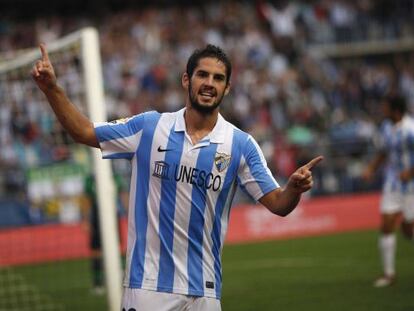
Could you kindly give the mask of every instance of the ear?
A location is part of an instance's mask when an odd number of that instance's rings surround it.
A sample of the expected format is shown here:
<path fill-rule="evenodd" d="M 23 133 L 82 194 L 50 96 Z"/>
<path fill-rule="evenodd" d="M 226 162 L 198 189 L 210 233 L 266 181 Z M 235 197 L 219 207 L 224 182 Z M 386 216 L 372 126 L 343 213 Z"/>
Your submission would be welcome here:
<path fill-rule="evenodd" d="M 231 85 L 230 81 L 229 81 L 225 89 L 224 94 L 224 95 L 228 95 L 228 94 L 230 91 Z"/>
<path fill-rule="evenodd" d="M 185 71 L 182 75 L 182 80 L 181 78 L 182 85 L 184 89 L 188 90 L 190 81 L 188 74 Z"/>

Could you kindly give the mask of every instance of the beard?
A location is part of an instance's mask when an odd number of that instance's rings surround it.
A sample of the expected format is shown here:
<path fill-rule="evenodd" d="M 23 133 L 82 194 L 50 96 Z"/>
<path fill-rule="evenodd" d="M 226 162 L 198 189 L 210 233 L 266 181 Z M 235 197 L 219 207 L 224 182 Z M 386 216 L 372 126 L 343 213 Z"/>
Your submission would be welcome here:
<path fill-rule="evenodd" d="M 192 86 L 190 82 L 189 85 L 188 93 L 191 106 L 193 108 L 197 111 L 204 114 L 211 114 L 221 103 L 223 99 L 224 95 L 224 92 L 219 98 L 217 95 L 216 101 L 211 105 L 204 105 L 200 103 L 197 99 L 197 95 L 192 92 Z"/>

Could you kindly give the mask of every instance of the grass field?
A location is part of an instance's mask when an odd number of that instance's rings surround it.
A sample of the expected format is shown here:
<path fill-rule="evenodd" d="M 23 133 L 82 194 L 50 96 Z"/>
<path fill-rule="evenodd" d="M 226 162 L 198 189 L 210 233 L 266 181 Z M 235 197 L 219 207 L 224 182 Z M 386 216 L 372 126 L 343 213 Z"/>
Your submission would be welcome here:
<path fill-rule="evenodd" d="M 370 310 L 405 311 L 414 310 L 414 244 L 399 239 L 397 259 L 398 283 L 389 288 L 376 289 L 371 286 L 373 280 L 380 272 L 377 250 L 377 233 L 372 231 L 333 235 L 329 236 L 228 247 L 224 251 L 224 292 L 222 300 L 223 310 L 237 310 L 241 311 L 268 310 L 345 311 Z"/>
<path fill-rule="evenodd" d="M 300 310 L 315 311 L 333 310 L 362 311 L 372 310 L 407 311 L 414 310 L 414 244 L 399 239 L 397 259 L 398 282 L 390 288 L 376 289 L 371 286 L 374 277 L 378 276 L 380 269 L 377 252 L 377 232 L 369 231 L 310 238 L 241 245 L 226 245 L 223 256 L 224 274 L 222 305 L 225 311 L 287 310 L 292 311 Z M 88 261 L 80 260 L 54 264 L 48 264 L 0 270 L 0 310 L 93 310 L 100 311 L 107 310 L 105 296 L 96 296 L 91 293 L 91 279 Z"/>

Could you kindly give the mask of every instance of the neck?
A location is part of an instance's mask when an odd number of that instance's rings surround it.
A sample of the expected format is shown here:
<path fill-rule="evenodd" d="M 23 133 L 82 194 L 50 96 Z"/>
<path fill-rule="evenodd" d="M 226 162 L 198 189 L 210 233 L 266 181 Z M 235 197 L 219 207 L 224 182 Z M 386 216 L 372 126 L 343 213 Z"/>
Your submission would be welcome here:
<path fill-rule="evenodd" d="M 188 133 L 200 131 L 206 131 L 210 132 L 213 129 L 217 122 L 218 116 L 218 109 L 217 109 L 210 113 L 206 114 L 207 113 L 202 113 L 191 107 L 191 105 L 186 105 L 185 113 L 184 118 L 185 118 L 186 128 Z"/>
<path fill-rule="evenodd" d="M 209 134 L 214 128 L 217 122 L 218 118 L 218 109 L 214 110 L 213 112 L 208 114 L 202 113 L 191 107 L 191 105 L 186 105 L 184 116 L 186 127 L 187 134 L 189 135 L 193 144 L 195 144 Z"/>
<path fill-rule="evenodd" d="M 403 119 L 404 115 L 400 114 L 396 114 L 392 119 L 393 119 L 393 123 L 395 124 L 398 123 Z"/>

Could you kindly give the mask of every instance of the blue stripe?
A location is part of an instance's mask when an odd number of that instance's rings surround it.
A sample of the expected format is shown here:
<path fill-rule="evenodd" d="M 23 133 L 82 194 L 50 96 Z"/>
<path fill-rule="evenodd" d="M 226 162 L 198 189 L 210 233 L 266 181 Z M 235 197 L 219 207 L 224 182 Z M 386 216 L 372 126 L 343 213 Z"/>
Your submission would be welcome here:
<path fill-rule="evenodd" d="M 215 208 L 215 217 L 211 236 L 213 241 L 212 250 L 214 257 L 215 282 L 216 298 L 221 299 L 222 276 L 221 271 L 221 249 L 223 241 L 221 241 L 221 220 L 226 202 L 228 198 L 229 192 L 235 182 L 238 168 L 240 164 L 241 154 L 240 150 L 241 142 L 246 136 L 244 133 L 235 129 L 233 131 L 233 139 L 231 153 L 231 161 L 226 174 L 223 188 L 217 200 Z"/>
<path fill-rule="evenodd" d="M 173 258 L 174 217 L 176 201 L 176 190 L 177 184 L 174 178 L 174 172 L 170 171 L 169 174 L 170 180 L 162 179 L 161 190 L 159 221 L 160 255 L 159 264 L 158 286 L 158 290 L 172 292 L 174 280 L 174 274 L 175 268 Z M 170 169 L 172 169 L 174 164 L 179 164 L 181 159 L 185 137 L 184 132 L 174 132 L 174 125 L 171 129 L 168 142 L 166 149 L 171 149 L 171 151 L 166 151 L 165 162 L 170 165 Z"/>
<path fill-rule="evenodd" d="M 245 145 L 245 150 L 244 148 L 243 154 L 250 171 L 256 182 L 259 186 L 262 192 L 262 194 L 266 194 L 271 191 L 275 189 L 278 185 L 274 183 L 273 179 L 269 175 L 266 168 L 263 164 L 256 146 L 253 142 L 252 139 L 248 139 Z"/>
<path fill-rule="evenodd" d="M 189 295 L 200 296 L 204 295 L 203 273 L 202 262 L 202 251 L 204 222 L 204 213 L 206 205 L 206 189 L 197 185 L 197 183 L 193 183 L 190 218 L 188 236 L 189 236 L 188 247 L 188 263 Z M 211 144 L 200 149 L 196 167 L 199 171 L 211 172 L 217 147 L 217 144 Z"/>
<path fill-rule="evenodd" d="M 411 167 L 412 158 L 412 154 L 409 154 L 409 155 L 410 165 L 409 163 L 407 168 L 405 165 L 403 158 L 404 152 L 405 149 L 408 153 L 409 152 L 410 144 L 410 139 L 409 134 L 406 135 L 405 136 L 401 130 L 400 135 L 400 148 L 401 152 L 400 157 L 400 167 L 401 165 L 400 172 L 401 172 Z M 401 184 L 401 189 L 402 193 L 407 193 L 409 181 L 408 182 L 404 182 L 399 179 Z"/>
<path fill-rule="evenodd" d="M 132 159 L 135 153 L 133 152 L 127 152 L 123 153 L 115 153 L 108 155 L 103 156 L 103 159 Z"/>
<path fill-rule="evenodd" d="M 135 213 L 136 239 L 131 262 L 130 277 L 130 287 L 141 287 L 143 278 L 145 258 L 146 240 L 146 235 L 148 222 L 147 207 L 147 202 L 149 190 L 150 170 L 151 148 L 156 127 L 160 118 L 160 114 L 156 113 L 147 113 L 143 123 L 145 124 L 140 144 L 137 150 L 137 177 L 136 190 Z"/>
<path fill-rule="evenodd" d="M 398 164 L 398 171 L 401 172 L 405 169 L 404 165 L 403 156 L 403 152 L 405 143 L 402 131 L 401 130 L 397 132 L 396 143 L 397 160 Z M 396 177 L 396 182 L 400 188 L 401 189 L 397 189 L 403 192 L 401 193 L 405 193 L 407 189 L 407 184 L 406 182 L 402 182 L 398 174 Z"/>
<path fill-rule="evenodd" d="M 409 133 L 407 140 L 407 144 L 408 144 L 407 148 L 409 153 L 409 157 L 410 161 L 409 168 L 410 169 L 414 168 L 414 137 L 413 133 Z M 409 192 L 412 192 L 413 188 L 413 180 L 411 179 L 409 183 Z"/>
<path fill-rule="evenodd" d="M 134 117 L 129 120 L 126 123 L 114 124 L 109 123 L 107 124 L 95 127 L 95 133 L 97 137 L 99 142 L 103 142 L 115 139 L 118 139 L 128 137 L 134 135 L 138 132 L 143 128 L 144 120 L 144 115 L 148 114 L 150 113 L 144 113 L 146 114 L 141 114 Z"/>

